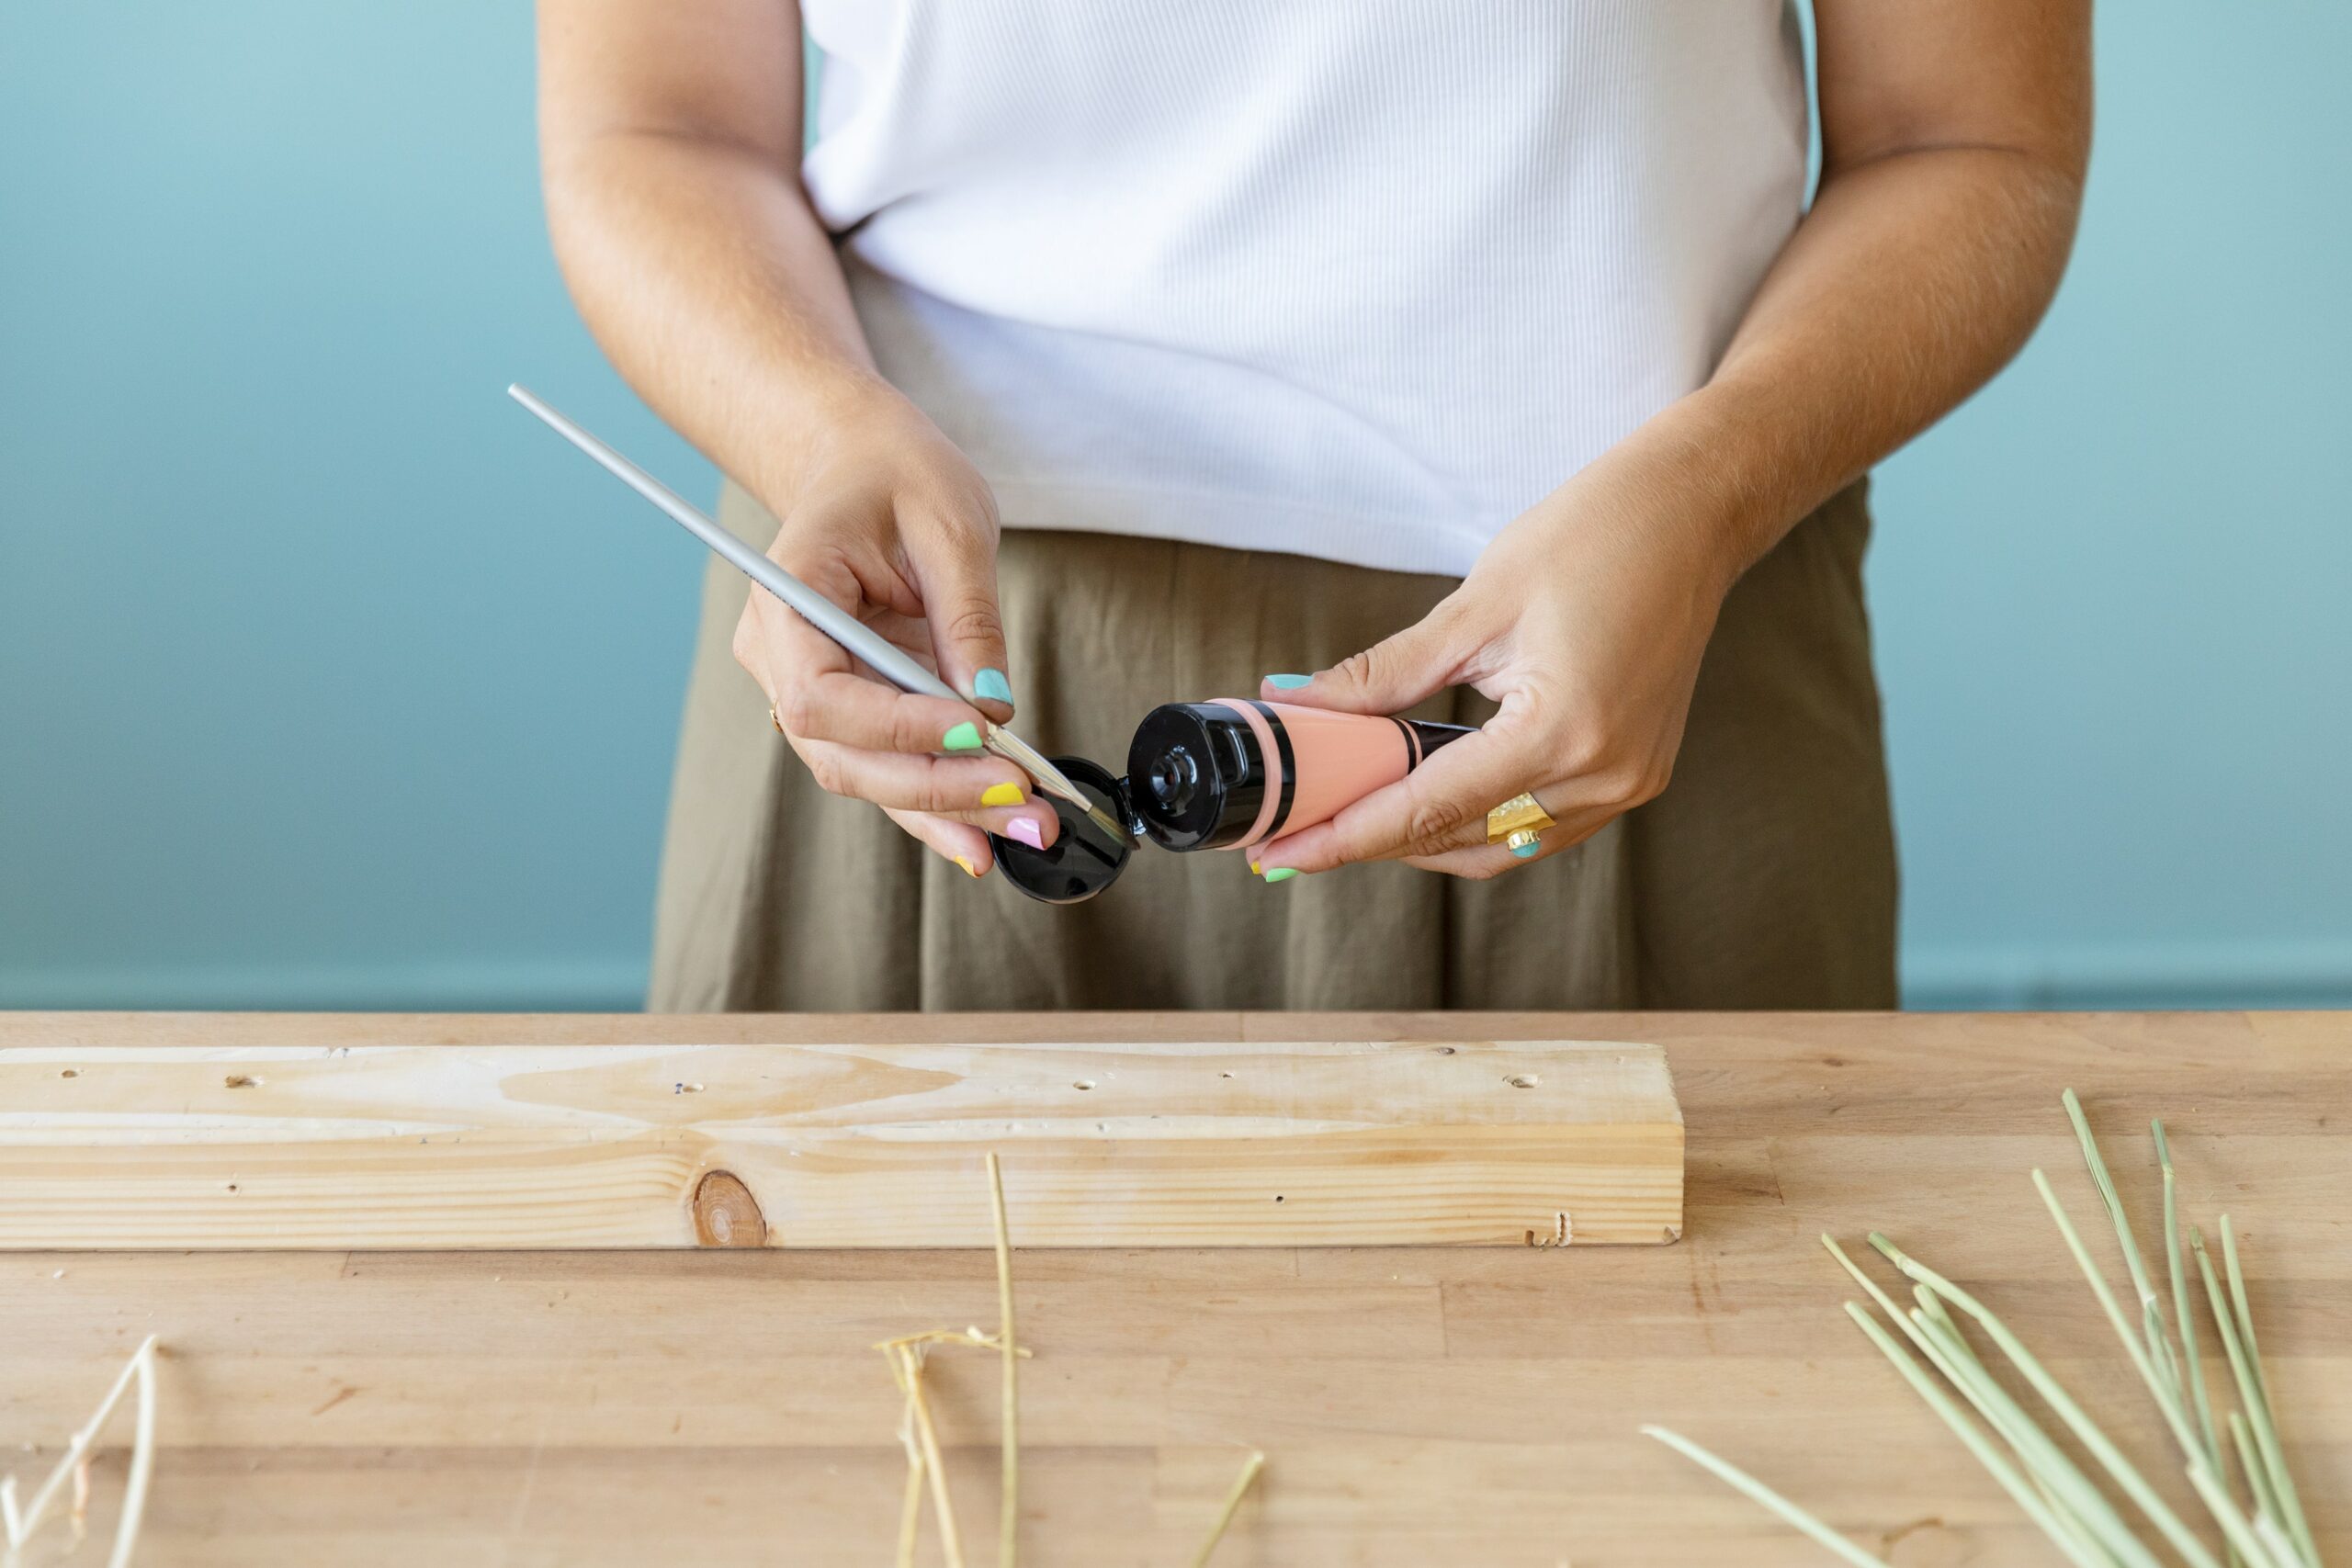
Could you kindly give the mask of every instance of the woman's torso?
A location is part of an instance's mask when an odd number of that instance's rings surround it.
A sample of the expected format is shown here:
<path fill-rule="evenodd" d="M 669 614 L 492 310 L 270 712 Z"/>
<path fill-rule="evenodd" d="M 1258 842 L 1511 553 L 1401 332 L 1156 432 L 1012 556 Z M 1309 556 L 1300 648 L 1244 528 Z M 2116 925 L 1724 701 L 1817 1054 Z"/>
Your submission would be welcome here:
<path fill-rule="evenodd" d="M 803 0 L 806 23 L 825 61 L 804 179 L 842 248 L 880 366 L 974 457 L 1013 526 L 1082 528 L 1301 553 L 1389 569 L 1460 574 L 1496 530 L 1657 410 L 1703 381 L 1802 208 L 1806 130 L 1800 44 L 1783 0 L 1549 0 L 1072 4 L 1044 0 Z"/>

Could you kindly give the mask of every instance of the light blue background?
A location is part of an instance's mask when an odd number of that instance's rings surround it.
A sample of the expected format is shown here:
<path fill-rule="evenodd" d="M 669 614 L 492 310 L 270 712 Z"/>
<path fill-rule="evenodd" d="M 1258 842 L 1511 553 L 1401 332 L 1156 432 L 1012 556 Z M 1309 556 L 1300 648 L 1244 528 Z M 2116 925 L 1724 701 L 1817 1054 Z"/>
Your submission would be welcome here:
<path fill-rule="evenodd" d="M 530 17 L 518 0 L 212 0 L 202 6 L 36 1 L 14 8 L 0 51 L 0 1004 L 49 1006 L 632 1007 L 640 996 L 660 827 L 700 561 L 681 538 L 500 396 L 524 378 L 691 492 L 711 477 L 606 371 L 563 296 L 541 231 L 532 141 Z M 2323 0 L 2233 7 L 2136 0 L 2102 15 L 2100 141 L 2079 259 L 2041 336 L 2003 380 L 1882 471 L 1872 577 L 1906 863 L 1905 973 L 1915 1004 L 2352 1002 L 2352 403 L 2343 381 L 2352 351 L 2352 8 Z"/>

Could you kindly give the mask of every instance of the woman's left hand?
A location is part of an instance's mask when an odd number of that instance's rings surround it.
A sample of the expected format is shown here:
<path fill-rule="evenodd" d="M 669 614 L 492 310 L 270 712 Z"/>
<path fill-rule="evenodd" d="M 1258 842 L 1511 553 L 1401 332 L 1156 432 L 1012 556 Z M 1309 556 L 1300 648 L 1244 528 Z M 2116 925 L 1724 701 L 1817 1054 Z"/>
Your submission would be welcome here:
<path fill-rule="evenodd" d="M 1398 714 L 1447 686 L 1469 683 L 1500 708 L 1477 734 L 1452 742 L 1398 782 L 1348 807 L 1332 818 L 1262 846 L 1259 867 L 1316 873 L 1355 862 L 1391 859 L 1453 874 L 1483 879 L 1582 841 L 1620 814 L 1659 795 L 1669 779 L 1703 651 L 1737 566 L 1705 506 L 1676 502 L 1672 488 L 1610 475 L 1605 458 L 1513 522 L 1488 545 L 1467 579 L 1417 625 L 1295 687 L 1266 682 L 1264 699 L 1364 714 Z M 1527 791 L 1555 821 L 1525 858 L 1487 840 L 1487 813 Z"/>

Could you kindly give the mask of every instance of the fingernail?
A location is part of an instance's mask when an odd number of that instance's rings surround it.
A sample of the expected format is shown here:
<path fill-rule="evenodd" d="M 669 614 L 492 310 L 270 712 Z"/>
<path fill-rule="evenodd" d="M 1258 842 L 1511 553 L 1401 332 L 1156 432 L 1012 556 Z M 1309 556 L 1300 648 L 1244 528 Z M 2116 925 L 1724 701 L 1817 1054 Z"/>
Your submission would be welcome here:
<path fill-rule="evenodd" d="M 1532 843 L 1513 847 L 1510 852 L 1515 858 L 1525 859 L 1533 857 L 1538 852 L 1540 845 Z"/>
<path fill-rule="evenodd" d="M 1035 820 L 1025 818 L 1018 818 L 1010 822 L 1006 829 L 1006 835 L 1035 850 L 1043 851 L 1044 845 L 1040 826 Z"/>
<path fill-rule="evenodd" d="M 1280 673 L 1265 676 L 1265 682 L 1278 689 L 1295 690 L 1308 685 L 1313 679 L 1312 675 L 1291 673 Z"/>
<path fill-rule="evenodd" d="M 984 741 L 976 724 L 970 721 L 958 724 L 946 732 L 942 740 L 943 749 L 948 751 L 967 751 L 983 749 Z"/>
<path fill-rule="evenodd" d="M 1262 867 L 1259 862 L 1253 859 L 1248 862 L 1250 871 L 1254 875 L 1262 874 Z"/>
<path fill-rule="evenodd" d="M 968 857 L 961 855 L 952 856 L 953 861 L 971 877 L 978 878 L 983 874 Z"/>
<path fill-rule="evenodd" d="M 973 696 L 977 699 L 987 699 L 1012 705 L 1012 693 L 1005 672 L 989 666 L 978 671 L 973 682 Z"/>
<path fill-rule="evenodd" d="M 1295 868 L 1277 867 L 1262 872 L 1263 880 L 1270 884 L 1279 883 L 1300 874 Z"/>
<path fill-rule="evenodd" d="M 1018 806 L 1025 803 L 1026 796 L 1019 785 L 1005 781 L 989 786 L 979 799 L 982 807 L 1001 807 Z"/>

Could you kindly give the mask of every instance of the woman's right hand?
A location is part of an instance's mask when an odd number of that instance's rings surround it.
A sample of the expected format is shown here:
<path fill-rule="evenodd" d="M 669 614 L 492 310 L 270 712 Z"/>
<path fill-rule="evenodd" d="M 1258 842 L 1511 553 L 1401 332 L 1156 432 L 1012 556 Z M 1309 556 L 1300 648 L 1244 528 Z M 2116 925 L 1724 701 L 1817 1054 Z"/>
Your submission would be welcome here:
<path fill-rule="evenodd" d="M 878 385 L 841 410 L 781 493 L 762 492 L 782 525 L 767 553 L 778 565 L 902 649 L 968 699 L 962 703 L 899 692 L 768 593 L 754 588 L 732 639 L 734 655 L 767 694 L 775 721 L 823 789 L 874 802 L 910 833 L 978 877 L 993 863 L 985 831 L 1050 845 L 1058 830 L 1056 811 L 1020 768 L 980 749 L 989 725 L 1012 716 L 1007 652 L 996 590 L 997 509 L 986 481 L 930 420 L 894 390 Z"/>

